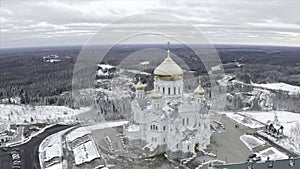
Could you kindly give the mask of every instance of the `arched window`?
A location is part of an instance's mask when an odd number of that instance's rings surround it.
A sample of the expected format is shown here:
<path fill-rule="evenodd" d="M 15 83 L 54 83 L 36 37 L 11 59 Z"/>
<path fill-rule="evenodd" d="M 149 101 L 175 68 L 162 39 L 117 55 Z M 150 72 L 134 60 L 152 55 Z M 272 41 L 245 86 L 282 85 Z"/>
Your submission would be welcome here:
<path fill-rule="evenodd" d="M 180 88 L 179 86 L 178 90 L 178 94 L 180 94 L 181 93 Z"/>
<path fill-rule="evenodd" d="M 171 93 L 171 89 L 172 88 L 168 87 L 168 95 L 172 94 Z"/>
<path fill-rule="evenodd" d="M 165 131 L 166 130 L 166 126 L 163 126 L 163 130 Z"/>
<path fill-rule="evenodd" d="M 189 144 L 187 147 L 187 150 L 189 150 Z"/>
<path fill-rule="evenodd" d="M 158 130 L 158 127 L 156 126 L 155 125 L 155 129 Z"/>
<path fill-rule="evenodd" d="M 163 142 L 166 142 L 165 138 L 163 138 Z"/>
<path fill-rule="evenodd" d="M 182 121 L 183 127 L 185 124 L 185 119 L 183 117 Z"/>
<path fill-rule="evenodd" d="M 150 126 L 150 130 L 154 129 L 153 128 L 151 124 Z"/>
<path fill-rule="evenodd" d="M 189 125 L 189 118 L 186 119 L 186 124 Z"/>
<path fill-rule="evenodd" d="M 165 87 L 163 87 L 163 94 L 165 94 Z"/>
<path fill-rule="evenodd" d="M 174 87 L 174 95 L 176 95 L 176 87 Z"/>

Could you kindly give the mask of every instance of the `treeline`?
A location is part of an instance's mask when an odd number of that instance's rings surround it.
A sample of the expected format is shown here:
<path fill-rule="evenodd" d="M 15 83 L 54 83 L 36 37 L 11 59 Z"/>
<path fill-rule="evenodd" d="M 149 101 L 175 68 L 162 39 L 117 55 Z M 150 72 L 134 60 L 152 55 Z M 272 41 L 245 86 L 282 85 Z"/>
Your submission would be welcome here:
<path fill-rule="evenodd" d="M 72 86 L 71 84 L 73 73 L 73 68 L 79 51 L 73 50 L 58 50 L 56 51 L 39 51 L 25 52 L 2 54 L 0 58 L 0 70 L 1 74 L 0 79 L 0 101 L 9 101 L 14 98 L 20 98 L 21 104 L 42 105 L 71 105 L 71 99 L 67 96 L 60 95 L 67 91 L 71 91 Z M 61 62 L 51 63 L 47 63 L 43 62 L 43 57 L 51 54 L 53 54 L 70 58 Z"/>
<path fill-rule="evenodd" d="M 277 110 L 291 111 L 292 112 L 300 113 L 300 93 L 292 95 L 285 91 L 276 91 L 271 95 L 271 99 L 273 103 L 274 109 Z"/>

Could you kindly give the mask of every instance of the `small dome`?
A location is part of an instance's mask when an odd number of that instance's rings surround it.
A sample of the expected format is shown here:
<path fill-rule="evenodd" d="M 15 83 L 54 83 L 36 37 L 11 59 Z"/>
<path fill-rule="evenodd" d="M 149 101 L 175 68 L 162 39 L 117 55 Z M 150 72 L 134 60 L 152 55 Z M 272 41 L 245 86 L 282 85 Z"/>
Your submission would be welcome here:
<path fill-rule="evenodd" d="M 168 49 L 168 55 L 166 59 L 154 70 L 154 75 L 158 76 L 162 76 L 166 77 L 167 76 L 171 77 L 175 76 L 181 76 L 183 75 L 183 71 L 179 65 L 170 57 L 170 52 Z"/>
<path fill-rule="evenodd" d="M 203 104 L 204 103 L 208 102 L 207 101 L 205 97 L 202 99 Z"/>
<path fill-rule="evenodd" d="M 140 80 L 139 81 L 135 86 L 136 90 L 144 90 L 145 86 Z"/>
<path fill-rule="evenodd" d="M 199 85 L 194 91 L 194 93 L 200 95 L 204 95 L 205 93 L 205 91 L 203 87 L 199 84 Z"/>
<path fill-rule="evenodd" d="M 159 90 L 155 89 L 151 91 L 150 96 L 152 99 L 161 99 L 163 96 Z"/>

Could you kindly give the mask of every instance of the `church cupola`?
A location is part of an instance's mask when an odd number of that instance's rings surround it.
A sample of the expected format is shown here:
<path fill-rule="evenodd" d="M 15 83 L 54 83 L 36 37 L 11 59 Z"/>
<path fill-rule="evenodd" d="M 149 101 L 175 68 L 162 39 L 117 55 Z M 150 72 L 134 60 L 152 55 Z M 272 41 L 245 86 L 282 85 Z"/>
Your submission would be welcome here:
<path fill-rule="evenodd" d="M 146 85 L 142 83 L 140 78 L 139 76 L 139 81 L 138 82 L 135 86 L 136 91 L 135 94 L 136 98 L 139 99 L 146 97 L 145 96 L 145 91 L 144 93 L 145 86 Z"/>
<path fill-rule="evenodd" d="M 195 90 L 194 91 L 194 104 L 199 107 L 204 102 L 206 102 L 205 95 L 205 91 L 203 87 L 201 86 L 201 82 L 199 79 L 199 84 Z"/>
<path fill-rule="evenodd" d="M 151 100 L 152 104 L 151 102 L 152 108 L 157 109 L 161 109 L 163 105 L 162 104 L 162 100 L 163 96 L 160 92 L 159 90 L 155 89 L 150 93 L 149 97 L 150 95 Z"/>
<path fill-rule="evenodd" d="M 171 58 L 171 53 L 169 47 L 169 42 L 168 44 L 167 56 L 165 59 L 154 71 L 155 80 L 154 83 L 154 89 L 155 89 L 159 90 L 166 100 L 171 100 L 176 99 L 180 100 L 182 96 L 183 92 L 183 73 L 184 73 L 180 66 Z"/>
<path fill-rule="evenodd" d="M 197 95 L 204 96 L 205 95 L 205 91 L 203 87 L 201 86 L 201 82 L 199 79 L 199 84 L 195 90 L 194 89 L 194 94 Z"/>
<path fill-rule="evenodd" d="M 170 53 L 171 53 L 169 47 L 169 43 L 168 41 L 168 46 L 167 55 L 166 59 L 154 70 L 154 75 L 158 78 L 162 80 L 168 81 L 172 81 L 181 80 L 183 76 L 183 71 L 179 65 L 171 58 Z"/>

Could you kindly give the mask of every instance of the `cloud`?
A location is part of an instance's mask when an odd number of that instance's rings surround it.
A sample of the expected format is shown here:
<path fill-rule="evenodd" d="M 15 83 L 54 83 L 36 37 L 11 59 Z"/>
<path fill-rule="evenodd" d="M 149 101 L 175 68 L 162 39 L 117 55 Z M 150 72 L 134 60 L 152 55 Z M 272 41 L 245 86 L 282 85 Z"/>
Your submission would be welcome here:
<path fill-rule="evenodd" d="M 299 46 L 300 42 L 299 32 L 300 14 L 300 1 L 296 0 L 264 0 L 260 1 L 244 0 L 239 1 L 235 0 L 224 1 L 220 0 L 187 0 L 183 1 L 177 0 L 156 0 L 152 1 L 120 0 L 108 1 L 104 0 L 98 1 L 77 0 L 73 1 L 69 0 L 51 1 L 34 0 L 26 1 L 2 0 L 0 9 L 1 35 L 0 42 L 1 48 L 4 47 L 46 45 L 53 45 L 84 44 L 87 39 L 104 26 L 116 20 L 125 16 L 146 12 L 154 12 L 167 14 L 176 16 L 191 23 L 201 30 L 213 43 L 241 43 L 258 44 L 287 45 L 295 45 Z M 133 18 L 117 25 L 114 25 L 115 31 L 119 31 L 131 29 L 134 31 L 134 26 L 144 28 L 160 25 L 151 25 L 151 23 L 140 23 L 144 20 L 140 18 Z M 162 23 L 171 21 L 167 21 L 163 18 L 155 18 Z M 176 29 L 185 29 L 179 27 Z"/>

